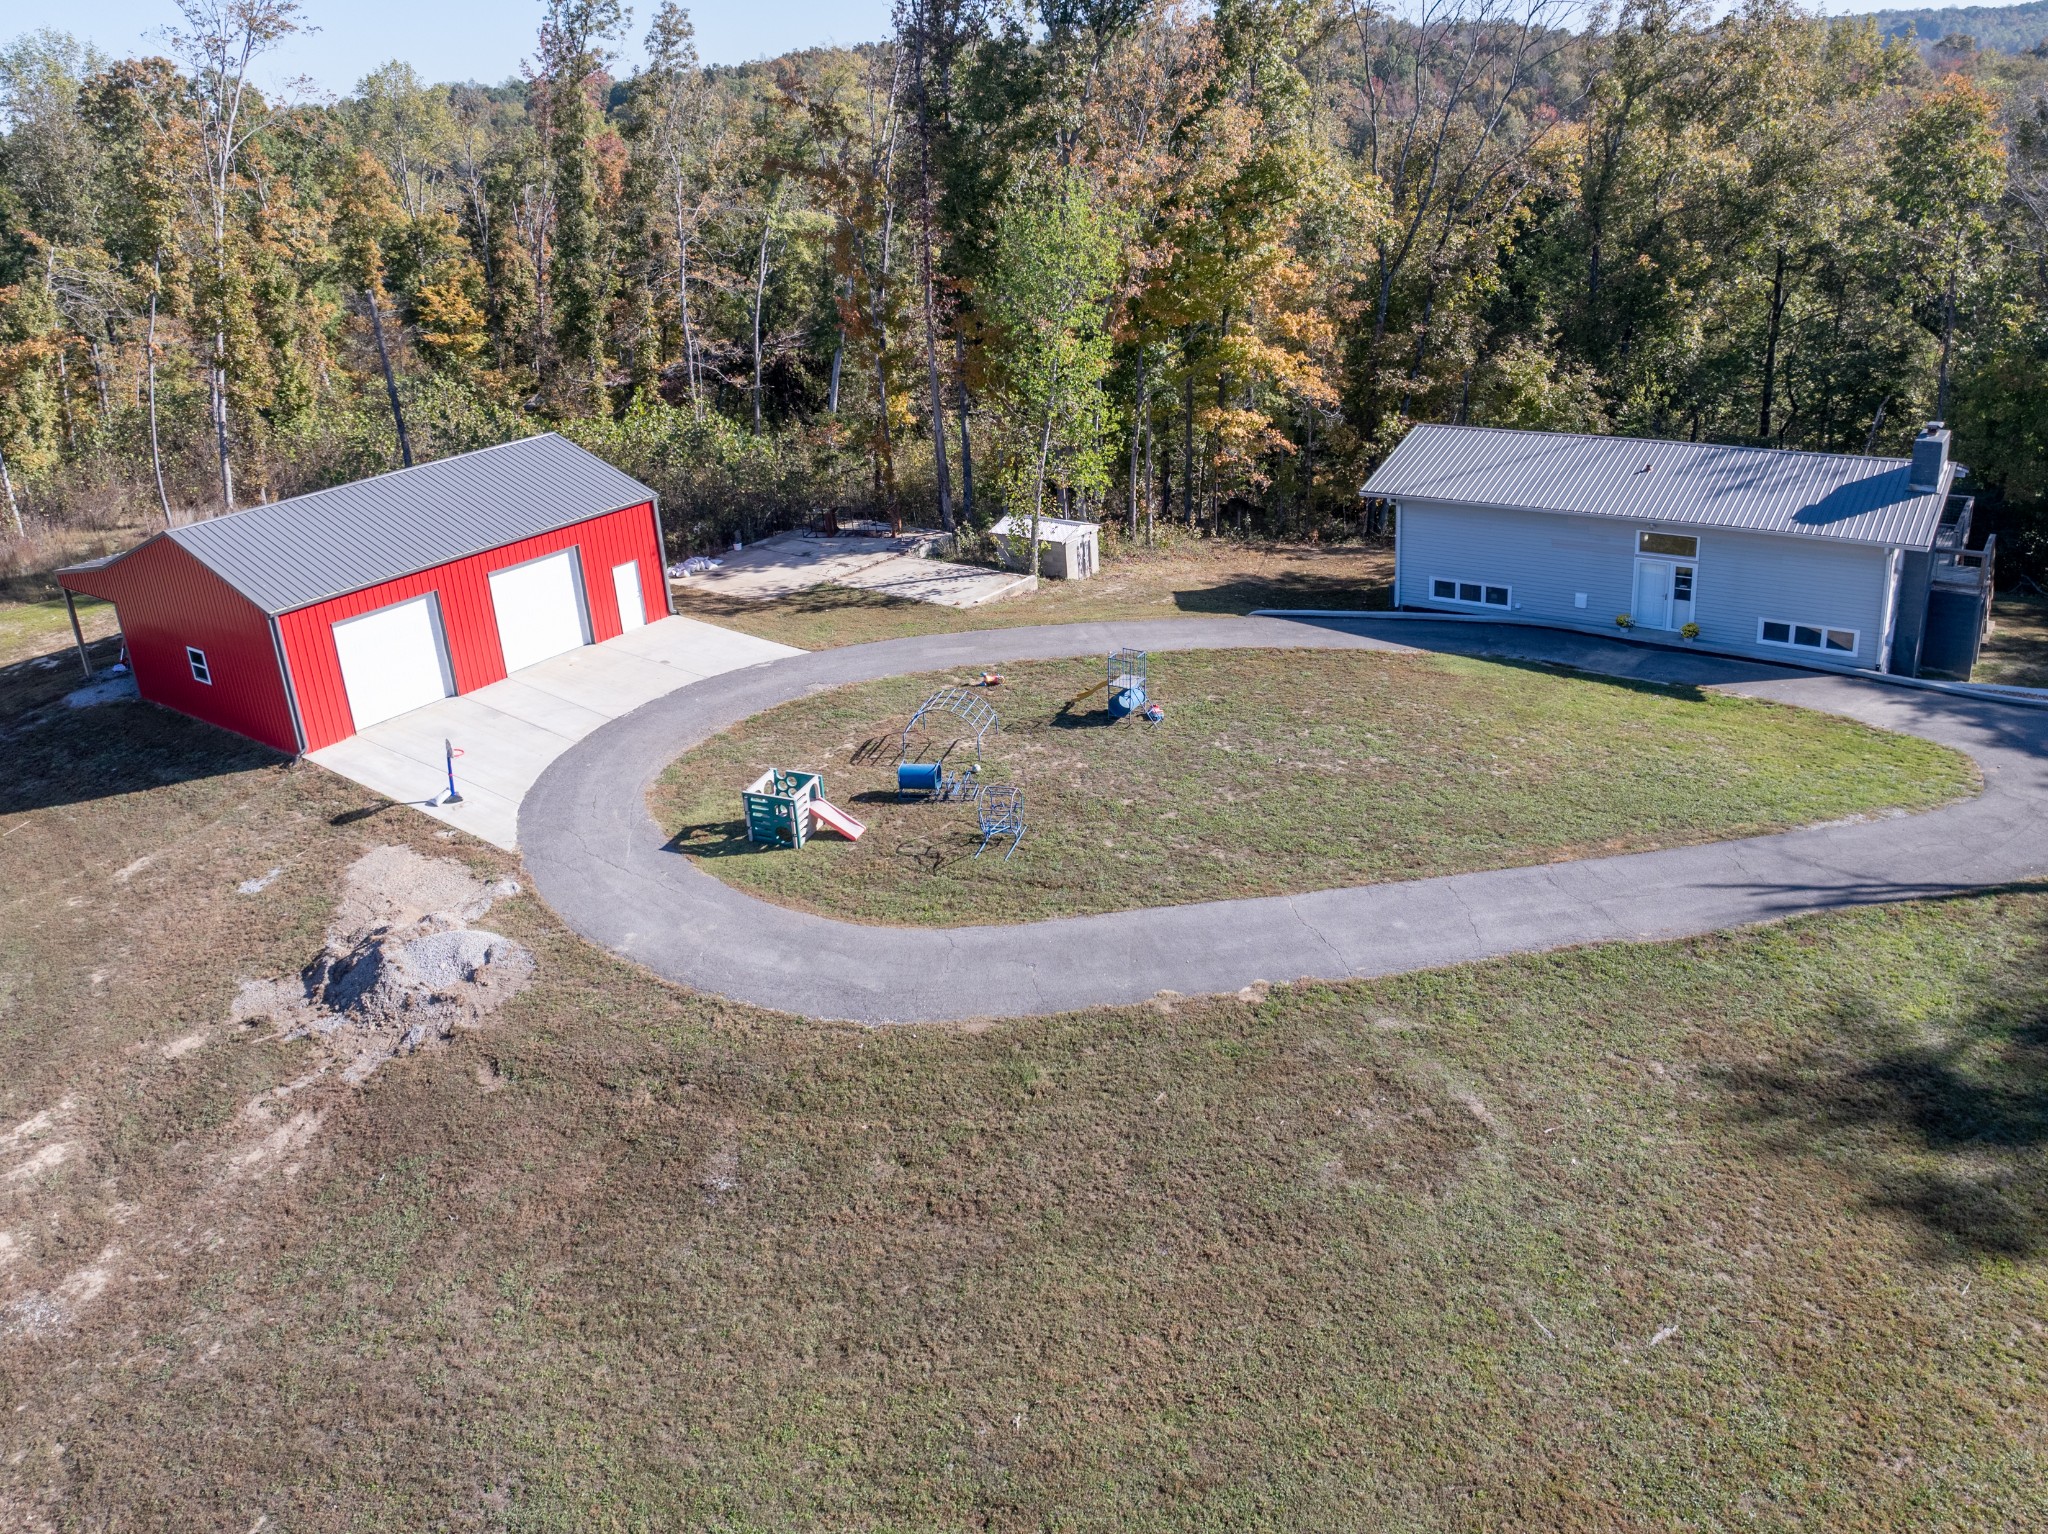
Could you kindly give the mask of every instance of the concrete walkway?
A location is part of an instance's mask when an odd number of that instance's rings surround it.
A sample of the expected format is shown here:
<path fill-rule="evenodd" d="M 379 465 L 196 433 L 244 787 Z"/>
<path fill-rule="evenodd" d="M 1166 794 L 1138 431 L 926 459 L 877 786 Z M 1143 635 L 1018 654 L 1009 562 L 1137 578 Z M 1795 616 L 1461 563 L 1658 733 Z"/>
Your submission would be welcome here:
<path fill-rule="evenodd" d="M 808 653 L 689 686 L 603 728 L 557 760 L 528 794 L 520 828 L 538 892 L 578 932 L 672 980 L 764 1007 L 820 1018 L 882 1023 L 1030 1015 L 1142 1000 L 1166 989 L 1188 994 L 1235 991 L 1253 982 L 1374 976 L 1588 943 L 1667 939 L 1833 907 L 1949 894 L 2048 874 L 2048 713 L 1561 633 L 1449 624 L 1216 619 L 1020 628 L 914 638 Z M 1167 907 L 1014 926 L 923 929 L 855 925 L 781 908 L 736 891 L 668 849 L 645 804 L 648 787 L 668 762 L 721 727 L 818 689 L 892 674 L 1104 653 L 1125 644 L 1157 651 L 1229 647 L 1418 648 L 1570 664 L 1599 673 L 1711 687 L 1827 710 L 1957 747 L 1979 761 L 1987 786 L 1980 796 L 1933 812 L 1627 856 L 1248 900 Z"/>
<path fill-rule="evenodd" d="M 310 754 L 308 759 L 375 792 L 507 849 L 517 849 L 520 803 L 541 773 L 571 746 L 615 719 L 694 681 L 804 652 L 724 628 L 680 617 L 667 617 L 601 644 L 578 648 L 528 667 L 495 684 L 409 711 Z M 463 750 L 455 765 L 461 802 L 445 805 L 444 740 Z"/>

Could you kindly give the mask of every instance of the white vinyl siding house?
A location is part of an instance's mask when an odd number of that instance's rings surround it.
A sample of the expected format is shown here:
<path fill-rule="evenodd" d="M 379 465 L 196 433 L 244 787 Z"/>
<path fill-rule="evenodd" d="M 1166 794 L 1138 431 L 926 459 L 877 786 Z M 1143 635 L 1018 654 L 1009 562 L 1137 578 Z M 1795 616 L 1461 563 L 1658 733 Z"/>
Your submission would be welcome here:
<path fill-rule="evenodd" d="M 1991 551 L 1968 551 L 1969 500 L 1950 491 L 1963 470 L 1948 459 L 1948 433 L 1936 422 L 1917 436 L 1911 459 L 1459 426 L 1417 425 L 1373 474 L 1361 493 L 1396 504 L 1395 606 L 1665 640 L 1693 638 L 1706 649 L 1786 662 L 1968 675 L 1989 604 Z M 1946 617 L 1937 604 L 1968 598 L 1976 606 Z"/>
<path fill-rule="evenodd" d="M 1617 615 L 1635 614 L 1637 563 L 1640 533 L 1662 531 L 1654 522 L 1446 505 L 1403 497 L 1397 519 L 1397 606 L 1536 618 L 1618 635 Z M 1809 540 L 1789 551 L 1783 537 L 1689 527 L 1675 531 L 1698 540 L 1695 559 L 1669 561 L 1694 568 L 1691 614 L 1705 646 L 1783 660 L 1798 658 L 1759 639 L 1760 621 L 1784 621 L 1856 633 L 1860 640 L 1854 663 L 1875 667 L 1886 631 L 1893 562 L 1890 550 Z M 1435 582 L 1444 578 L 1506 589 L 1513 595 L 1509 609 L 1440 599 Z M 1836 652 L 1828 658 L 1844 664 L 1853 658 Z M 1664 637 L 1676 637 L 1677 621 Z"/>

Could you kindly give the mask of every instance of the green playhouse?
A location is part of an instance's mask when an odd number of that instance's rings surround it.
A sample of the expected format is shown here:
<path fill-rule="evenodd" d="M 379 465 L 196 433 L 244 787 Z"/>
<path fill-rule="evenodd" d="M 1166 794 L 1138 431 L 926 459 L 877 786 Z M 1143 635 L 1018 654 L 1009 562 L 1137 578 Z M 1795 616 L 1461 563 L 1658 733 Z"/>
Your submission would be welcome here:
<path fill-rule="evenodd" d="M 749 841 L 803 847 L 812 829 L 812 805 L 825 799 L 820 774 L 771 768 L 742 793 Z"/>

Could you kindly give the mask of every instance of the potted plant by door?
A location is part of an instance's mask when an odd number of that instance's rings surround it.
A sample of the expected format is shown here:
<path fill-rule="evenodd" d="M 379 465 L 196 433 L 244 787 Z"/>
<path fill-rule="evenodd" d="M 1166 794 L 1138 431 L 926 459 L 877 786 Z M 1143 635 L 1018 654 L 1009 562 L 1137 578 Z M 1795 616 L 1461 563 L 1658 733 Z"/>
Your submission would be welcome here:
<path fill-rule="evenodd" d="M 1617 627 L 1625 631 L 1634 628 L 1635 621 L 1630 613 L 1623 612 L 1617 615 L 1615 619 Z"/>
<path fill-rule="evenodd" d="M 1695 643 L 1699 637 L 1701 630 L 1697 622 L 1689 621 L 1680 628 L 1680 636 L 1686 643 Z"/>

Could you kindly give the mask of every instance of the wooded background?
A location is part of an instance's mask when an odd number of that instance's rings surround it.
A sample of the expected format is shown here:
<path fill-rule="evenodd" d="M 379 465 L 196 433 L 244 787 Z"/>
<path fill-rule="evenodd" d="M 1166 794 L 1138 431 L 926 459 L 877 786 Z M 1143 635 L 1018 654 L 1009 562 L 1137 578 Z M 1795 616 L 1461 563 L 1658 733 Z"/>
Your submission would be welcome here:
<path fill-rule="evenodd" d="M 1780 0 L 1753 0 L 1728 14 L 1660 0 L 1586 12 L 1553 0 L 1220 0 L 1203 8 L 1148 0 L 900 0 L 890 41 L 723 68 L 699 64 L 687 13 L 669 1 L 635 23 L 616 0 L 548 0 L 523 76 L 499 85 L 429 83 L 395 60 L 336 101 L 257 91 L 250 66 L 318 11 L 282 0 L 185 0 L 167 15 L 166 57 L 111 60 L 49 29 L 0 50 L 0 435 L 15 569 L 77 534 L 176 523 L 535 431 L 558 428 L 661 490 L 679 553 L 808 519 L 821 507 L 947 525 L 1067 506 L 1126 528 L 1329 538 L 1374 530 L 1357 486 L 1413 422 L 1445 420 L 1899 455 L 1924 419 L 1946 418 L 2013 575 L 2048 552 L 2048 47 L 1989 52 L 1964 35 L 1888 37 L 1872 19 L 1825 20 Z M 614 48 L 644 33 L 645 68 L 615 74 Z"/>

